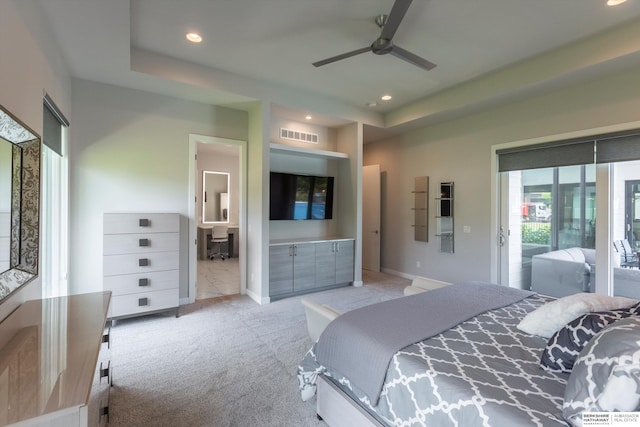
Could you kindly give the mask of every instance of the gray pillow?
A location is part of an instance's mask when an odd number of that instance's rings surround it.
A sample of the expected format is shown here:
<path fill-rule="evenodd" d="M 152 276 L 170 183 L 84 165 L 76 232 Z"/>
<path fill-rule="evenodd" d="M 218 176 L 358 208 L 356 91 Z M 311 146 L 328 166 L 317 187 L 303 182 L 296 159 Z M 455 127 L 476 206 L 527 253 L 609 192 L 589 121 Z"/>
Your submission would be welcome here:
<path fill-rule="evenodd" d="M 620 320 L 605 328 L 592 338 L 579 354 L 566 386 L 563 407 L 563 417 L 574 426 L 582 426 L 582 412 L 612 412 L 617 411 L 628 412 L 640 410 L 640 317 L 635 316 Z"/>

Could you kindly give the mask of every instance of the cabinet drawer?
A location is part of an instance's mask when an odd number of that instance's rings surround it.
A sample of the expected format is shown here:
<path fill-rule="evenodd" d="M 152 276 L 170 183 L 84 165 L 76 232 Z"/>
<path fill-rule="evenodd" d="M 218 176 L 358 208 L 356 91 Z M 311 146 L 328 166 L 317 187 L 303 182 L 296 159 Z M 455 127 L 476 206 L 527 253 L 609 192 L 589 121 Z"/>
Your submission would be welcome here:
<path fill-rule="evenodd" d="M 133 233 L 131 234 L 115 234 L 105 235 L 103 239 L 103 255 L 113 255 L 173 251 L 179 250 L 179 233 Z"/>
<path fill-rule="evenodd" d="M 103 272 L 104 276 L 152 272 L 156 271 L 177 270 L 179 267 L 179 251 L 172 251 L 170 252 L 163 252 L 143 254 L 108 255 L 103 257 Z"/>
<path fill-rule="evenodd" d="M 104 277 L 103 282 L 104 289 L 112 291 L 113 296 L 124 295 L 142 292 L 155 291 L 178 288 L 179 286 L 179 270 L 166 271 L 118 275 Z"/>
<path fill-rule="evenodd" d="M 179 215 L 175 214 L 149 213 L 108 213 L 104 215 L 104 225 L 103 234 L 134 233 L 165 232 L 179 232 Z"/>
<path fill-rule="evenodd" d="M 174 289 L 151 292 L 143 292 L 135 294 L 114 296 L 111 303 L 111 317 L 117 317 L 171 308 L 179 306 L 179 289 Z"/>

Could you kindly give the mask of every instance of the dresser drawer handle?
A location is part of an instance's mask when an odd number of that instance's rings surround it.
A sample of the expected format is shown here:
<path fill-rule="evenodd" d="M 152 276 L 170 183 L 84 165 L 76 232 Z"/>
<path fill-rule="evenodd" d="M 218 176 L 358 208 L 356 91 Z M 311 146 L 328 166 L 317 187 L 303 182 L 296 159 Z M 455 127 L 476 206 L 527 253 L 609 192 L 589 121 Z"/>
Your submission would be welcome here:
<path fill-rule="evenodd" d="M 139 239 L 139 247 L 146 247 L 150 246 L 150 240 L 146 238 L 142 238 L 144 239 Z"/>
<path fill-rule="evenodd" d="M 141 258 L 140 260 L 139 258 L 139 266 L 149 266 L 149 259 L 145 258 Z"/>
<path fill-rule="evenodd" d="M 103 378 L 107 377 L 107 384 L 110 384 L 110 361 L 109 361 L 106 368 L 103 368 L 103 365 L 101 361 L 99 375 L 100 379 L 100 383 L 101 383 Z"/>
<path fill-rule="evenodd" d="M 146 306 L 150 303 L 149 302 L 147 297 L 143 298 L 139 298 L 138 303 L 139 306 Z"/>
<path fill-rule="evenodd" d="M 145 218 L 140 218 L 139 221 L 139 226 L 142 227 L 149 227 L 150 225 L 150 220 Z"/>
<path fill-rule="evenodd" d="M 103 335 L 102 339 L 102 343 L 107 343 L 107 348 L 110 349 L 110 328 L 111 330 L 110 326 L 105 333 Z"/>
<path fill-rule="evenodd" d="M 140 287 L 149 286 L 149 279 L 147 278 L 140 278 L 138 282 L 138 286 Z"/>
<path fill-rule="evenodd" d="M 107 423 L 109 423 L 109 406 L 107 405 L 108 406 L 101 407 L 99 411 L 98 425 L 99 423 L 100 425 L 100 419 L 101 421 L 102 417 L 106 416 Z"/>

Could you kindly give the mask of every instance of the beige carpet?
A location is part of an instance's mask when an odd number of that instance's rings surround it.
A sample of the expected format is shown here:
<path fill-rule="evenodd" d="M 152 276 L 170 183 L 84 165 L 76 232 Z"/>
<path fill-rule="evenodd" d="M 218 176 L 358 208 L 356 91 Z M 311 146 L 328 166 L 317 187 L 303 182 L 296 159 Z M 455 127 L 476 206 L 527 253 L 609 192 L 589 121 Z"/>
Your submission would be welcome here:
<path fill-rule="evenodd" d="M 228 296 L 195 302 L 182 308 L 180 318 L 165 314 L 120 320 L 112 331 L 112 360 L 114 380 L 110 398 L 110 427 L 129 426 L 321 426 L 315 415 L 315 401 L 302 402 L 299 395 L 296 374 L 297 365 L 312 344 L 307 334 L 303 308 L 297 296 L 261 306 L 244 296 Z M 343 311 L 401 296 L 408 280 L 383 274 L 364 272 L 365 286 L 360 288 L 348 287 L 307 295 L 311 299 Z"/>

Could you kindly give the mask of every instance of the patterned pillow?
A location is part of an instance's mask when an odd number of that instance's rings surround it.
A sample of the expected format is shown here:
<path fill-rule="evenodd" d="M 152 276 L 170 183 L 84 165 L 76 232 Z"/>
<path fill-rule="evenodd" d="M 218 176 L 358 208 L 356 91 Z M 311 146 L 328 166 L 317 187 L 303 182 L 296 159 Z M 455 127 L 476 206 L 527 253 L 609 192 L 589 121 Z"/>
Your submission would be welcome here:
<path fill-rule="evenodd" d="M 634 412 L 640 410 L 640 316 L 631 316 L 605 328 L 589 341 L 577 359 L 565 389 L 563 408 L 563 417 L 574 426 L 582 425 L 582 412 Z"/>
<path fill-rule="evenodd" d="M 606 326 L 627 317 L 640 315 L 640 303 L 629 308 L 589 313 L 583 315 L 575 319 L 556 332 L 549 340 L 545 349 L 542 354 L 540 364 L 541 368 L 551 372 L 563 372 L 568 373 L 572 370 L 574 363 L 580 352 L 589 341 L 593 337 Z"/>

